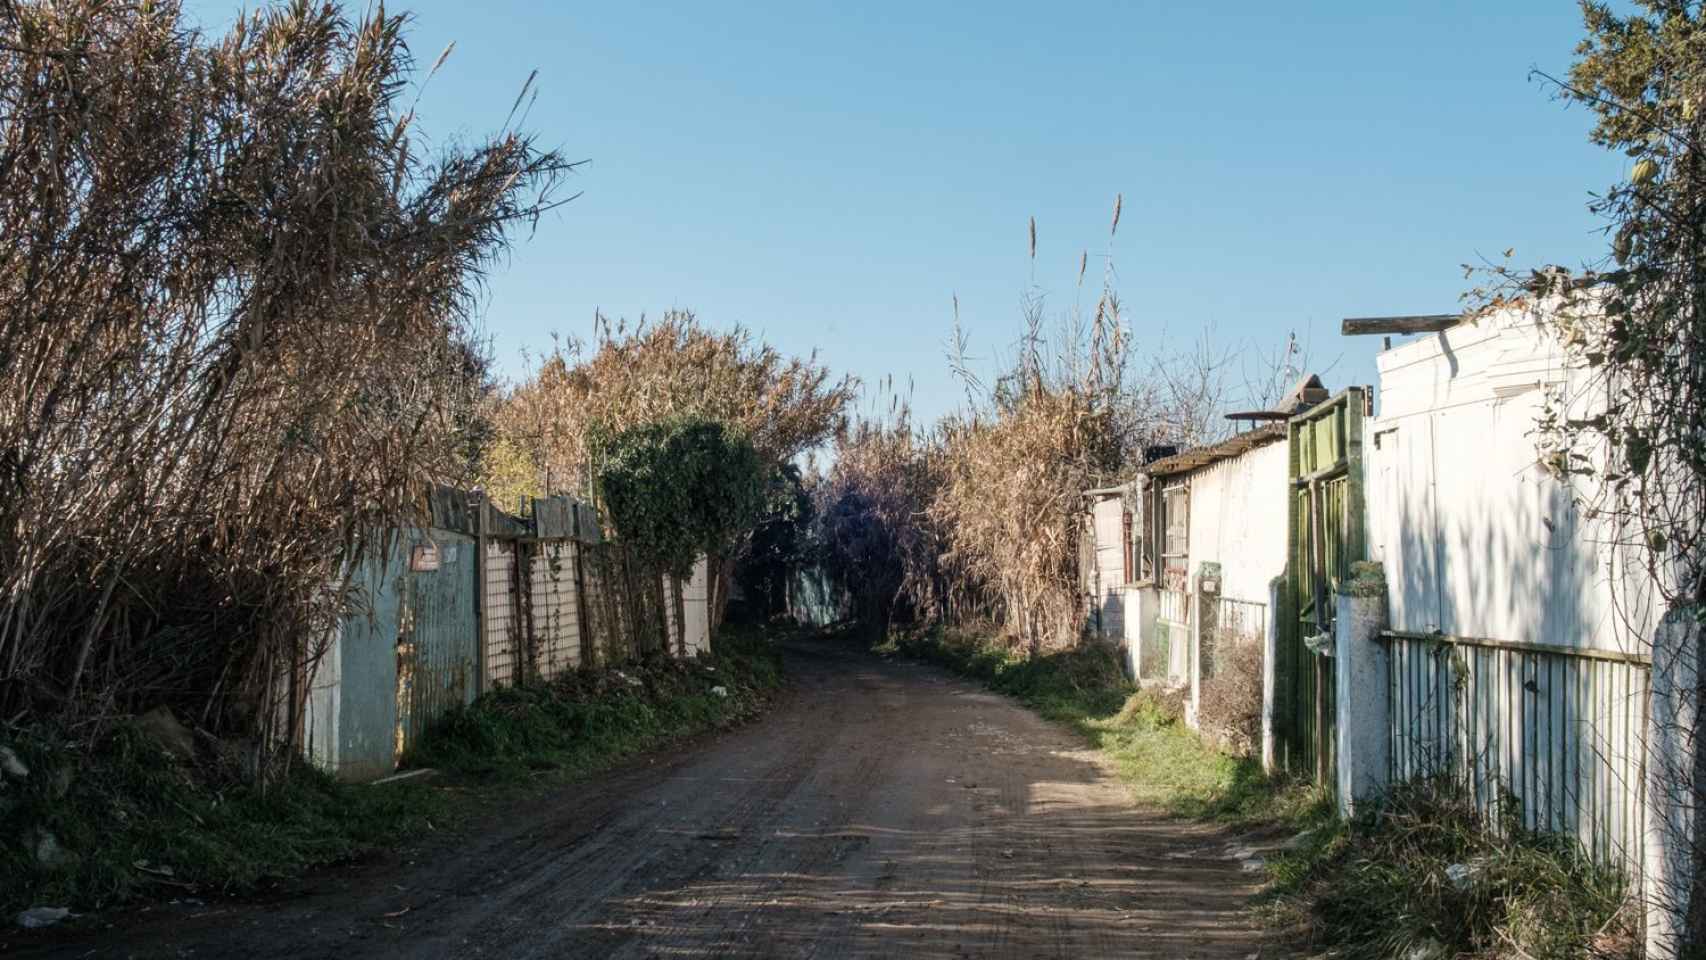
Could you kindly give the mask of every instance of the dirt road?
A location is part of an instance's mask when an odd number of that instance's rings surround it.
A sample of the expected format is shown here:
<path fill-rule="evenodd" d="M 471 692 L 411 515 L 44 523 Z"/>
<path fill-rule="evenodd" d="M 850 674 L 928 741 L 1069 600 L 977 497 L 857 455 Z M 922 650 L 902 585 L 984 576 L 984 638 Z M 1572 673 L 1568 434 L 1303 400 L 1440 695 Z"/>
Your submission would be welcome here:
<path fill-rule="evenodd" d="M 1149 816 L 1131 807 L 1121 786 L 1074 737 L 1006 700 L 926 666 L 877 659 L 832 646 L 806 645 L 788 650 L 791 691 L 762 721 L 589 783 L 565 787 L 498 813 L 455 845 L 422 848 L 416 860 L 315 879 L 302 896 L 278 903 L 164 907 L 120 921 L 114 930 L 13 941 L 0 956 L 273 957 L 952 958 L 1251 957 L 1259 940 L 1243 912 L 1252 878 L 1224 856 L 1225 839 L 1204 828 Z"/>

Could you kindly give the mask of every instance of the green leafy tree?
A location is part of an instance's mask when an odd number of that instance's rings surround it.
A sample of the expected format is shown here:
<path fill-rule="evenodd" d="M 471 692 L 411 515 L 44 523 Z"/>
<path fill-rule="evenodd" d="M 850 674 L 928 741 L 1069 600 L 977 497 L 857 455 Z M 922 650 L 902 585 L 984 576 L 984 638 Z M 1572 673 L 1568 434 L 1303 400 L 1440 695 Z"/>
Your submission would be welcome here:
<path fill-rule="evenodd" d="M 1571 354 L 1592 380 L 1578 395 L 1595 395 L 1601 410 L 1559 404 L 1543 425 L 1561 450 L 1555 464 L 1568 474 L 1591 477 L 1596 509 L 1620 520 L 1647 550 L 1653 577 L 1673 605 L 1706 603 L 1706 576 L 1699 519 L 1706 504 L 1706 236 L 1706 19 L 1699 2 L 1643 0 L 1635 12 L 1623 16 L 1604 3 L 1582 3 L 1587 34 L 1566 80 L 1553 78 L 1564 100 L 1587 107 L 1596 116 L 1591 141 L 1630 157 L 1628 177 L 1592 199 L 1590 208 L 1605 219 L 1610 255 L 1580 276 L 1554 267 L 1522 275 L 1500 270 L 1529 296 L 1558 305 L 1551 313 Z"/>
<path fill-rule="evenodd" d="M 757 522 L 765 508 L 766 470 L 752 443 L 720 422 L 690 416 L 667 419 L 632 427 L 606 438 L 595 437 L 598 491 L 617 533 L 639 559 L 681 577 L 688 575 L 698 556 L 724 557 Z"/>

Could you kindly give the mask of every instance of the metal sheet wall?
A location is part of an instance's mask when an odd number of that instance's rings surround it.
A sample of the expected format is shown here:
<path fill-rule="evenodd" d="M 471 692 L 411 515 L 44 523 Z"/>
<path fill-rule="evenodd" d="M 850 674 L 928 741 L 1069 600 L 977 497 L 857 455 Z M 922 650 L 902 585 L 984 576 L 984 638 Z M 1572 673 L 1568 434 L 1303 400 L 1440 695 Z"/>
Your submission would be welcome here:
<path fill-rule="evenodd" d="M 407 570 L 404 576 L 405 592 L 396 650 L 397 694 L 396 758 L 400 759 L 430 724 L 454 707 L 471 703 L 478 690 L 478 645 L 481 639 L 478 623 L 475 539 L 439 529 L 413 535 L 411 547 L 437 549 L 437 569 Z"/>
<path fill-rule="evenodd" d="M 339 644 L 340 688 L 338 702 L 336 775 L 346 779 L 365 780 L 387 775 L 395 770 L 397 715 L 397 653 L 403 580 L 406 567 L 407 543 L 397 543 L 383 555 L 372 557 L 353 574 L 351 583 L 353 611 L 343 622 Z"/>
<path fill-rule="evenodd" d="M 1391 637 L 1390 642 L 1390 774 L 1396 781 L 1442 773 L 1460 781 L 1487 814 L 1514 813 L 1526 829 L 1573 834 L 1596 860 L 1639 867 L 1642 854 L 1643 733 L 1651 668 L 1642 663 L 1585 656 L 1564 648 L 1541 651 L 1442 642 L 1436 639 Z M 1500 809 L 1504 802 L 1516 803 L 1516 810 Z"/>

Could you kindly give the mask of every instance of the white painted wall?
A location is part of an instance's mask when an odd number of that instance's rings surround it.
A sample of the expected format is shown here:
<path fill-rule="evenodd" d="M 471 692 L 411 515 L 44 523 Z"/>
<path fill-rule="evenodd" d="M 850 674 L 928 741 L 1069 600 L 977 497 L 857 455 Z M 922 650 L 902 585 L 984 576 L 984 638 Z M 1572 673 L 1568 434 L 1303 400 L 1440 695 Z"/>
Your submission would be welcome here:
<path fill-rule="evenodd" d="M 1531 312 L 1514 308 L 1401 346 L 1380 355 L 1380 416 L 1366 421 L 1365 468 L 1371 558 L 1385 563 L 1393 629 L 1616 650 L 1628 645 L 1629 632 L 1617 629 L 1619 618 L 1628 618 L 1638 636 L 1649 636 L 1655 623 L 1651 590 L 1605 542 L 1612 533 L 1577 509 L 1569 488 L 1550 476 L 1537 449 L 1536 423 L 1549 390 L 1581 393 L 1580 374 L 1569 370 L 1555 337 Z"/>
<path fill-rule="evenodd" d="M 1283 436 L 1231 458 L 1202 467 L 1189 475 L 1189 510 L 1188 559 L 1192 605 L 1198 601 L 1203 563 L 1219 563 L 1221 570 L 1218 598 L 1269 606 L 1271 581 L 1284 573 L 1286 564 L 1289 485 L 1289 448 Z M 1195 727 L 1201 692 L 1201 619 L 1193 614 L 1190 630 L 1174 632 L 1176 640 L 1187 636 L 1188 647 L 1175 653 L 1173 672 L 1190 685 L 1186 720 Z M 1271 622 L 1274 611 L 1269 607 L 1267 616 Z"/>
<path fill-rule="evenodd" d="M 1121 638 L 1124 634 L 1125 600 L 1123 528 L 1124 502 L 1118 494 L 1103 496 L 1092 505 L 1090 519 L 1094 545 L 1095 567 L 1091 601 L 1099 612 L 1102 635 L 1106 638 Z"/>
<path fill-rule="evenodd" d="M 1203 562 L 1219 562 L 1222 570 L 1221 597 L 1266 605 L 1270 580 L 1284 572 L 1286 560 L 1288 488 L 1288 452 L 1284 437 L 1196 471 L 1190 475 L 1189 540 L 1189 568 L 1194 580 Z"/>
<path fill-rule="evenodd" d="M 684 632 L 686 649 L 689 656 L 694 656 L 711 650 L 709 603 L 710 599 L 710 575 L 708 558 L 701 557 L 694 565 L 691 577 L 683 584 Z"/>

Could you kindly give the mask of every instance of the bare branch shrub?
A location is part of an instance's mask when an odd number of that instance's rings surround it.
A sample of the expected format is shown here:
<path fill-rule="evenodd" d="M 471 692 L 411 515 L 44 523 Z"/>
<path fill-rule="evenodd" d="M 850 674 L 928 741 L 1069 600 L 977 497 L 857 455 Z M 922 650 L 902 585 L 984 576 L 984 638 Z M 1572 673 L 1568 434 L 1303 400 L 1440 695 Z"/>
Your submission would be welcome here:
<path fill-rule="evenodd" d="M 748 439 L 766 462 L 777 468 L 835 436 L 845 425 L 845 412 L 857 393 L 857 382 L 849 376 L 836 380 L 816 358 L 787 358 L 740 326 L 722 333 L 704 327 L 690 311 L 671 310 L 654 323 L 642 319 L 633 329 L 598 317 L 597 349 L 583 359 L 581 345 L 573 340 L 559 343 L 531 375 L 508 392 L 496 407 L 497 442 L 527 466 L 504 465 L 515 478 L 516 493 L 540 493 L 547 473 L 555 483 L 589 495 L 594 437 L 686 415 L 724 423 Z M 531 468 L 541 487 L 535 491 L 519 481 Z"/>
<path fill-rule="evenodd" d="M 1261 716 L 1263 701 L 1263 649 L 1259 638 L 1226 637 L 1217 650 L 1213 674 L 1201 680 L 1198 709 L 1199 730 L 1222 748 L 1241 755 L 1250 756 L 1261 744 Z"/>
<path fill-rule="evenodd" d="M 413 150 L 410 112 L 397 103 L 412 66 L 402 17 L 374 14 L 352 23 L 330 5 L 289 4 L 244 16 L 224 37 L 206 37 L 185 24 L 178 2 L 0 2 L 0 399 L 0 717 L 57 709 L 73 720 L 167 703 L 211 729 L 267 733 L 284 685 L 314 654 L 310 640 L 346 609 L 341 572 L 386 529 L 418 519 L 428 485 L 464 479 L 479 439 L 484 362 L 470 329 L 478 280 L 514 225 L 537 218 L 569 164 L 512 129 L 425 163 Z"/>

